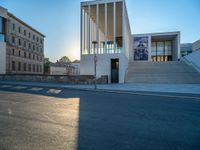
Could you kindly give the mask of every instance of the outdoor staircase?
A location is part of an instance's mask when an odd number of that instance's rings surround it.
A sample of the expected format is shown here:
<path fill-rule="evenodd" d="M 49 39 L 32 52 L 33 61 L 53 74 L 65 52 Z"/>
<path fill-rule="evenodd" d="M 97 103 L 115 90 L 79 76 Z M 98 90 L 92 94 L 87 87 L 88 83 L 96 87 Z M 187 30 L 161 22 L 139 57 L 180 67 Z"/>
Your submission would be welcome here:
<path fill-rule="evenodd" d="M 178 61 L 158 62 L 154 62 L 140 61 L 136 61 L 134 62 L 130 62 L 128 68 L 125 79 L 125 83 L 160 83 L 179 84 L 200 84 L 200 73 L 198 72 L 192 67 L 186 64 L 186 63 L 182 61 Z"/>

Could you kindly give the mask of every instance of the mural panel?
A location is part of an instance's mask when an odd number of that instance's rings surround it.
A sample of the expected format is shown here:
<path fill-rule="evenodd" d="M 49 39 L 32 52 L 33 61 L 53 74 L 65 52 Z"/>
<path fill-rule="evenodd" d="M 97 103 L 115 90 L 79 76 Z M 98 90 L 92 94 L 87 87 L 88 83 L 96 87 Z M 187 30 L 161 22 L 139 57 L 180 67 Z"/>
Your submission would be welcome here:
<path fill-rule="evenodd" d="M 148 36 L 144 37 L 134 37 L 134 50 L 133 48 L 134 56 L 134 60 L 148 60 L 148 53 L 149 55 L 148 48 Z"/>

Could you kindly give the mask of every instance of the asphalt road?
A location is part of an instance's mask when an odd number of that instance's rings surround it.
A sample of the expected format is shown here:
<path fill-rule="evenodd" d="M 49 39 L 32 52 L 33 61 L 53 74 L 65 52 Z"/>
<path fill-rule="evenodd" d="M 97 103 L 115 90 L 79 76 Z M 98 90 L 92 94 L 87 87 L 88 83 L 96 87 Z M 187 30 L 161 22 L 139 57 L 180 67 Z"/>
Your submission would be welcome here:
<path fill-rule="evenodd" d="M 195 96 L 189 95 L 180 96 L 174 95 L 164 96 L 148 95 L 121 94 L 102 92 L 94 92 L 74 90 L 45 88 L 18 86 L 0 85 L 0 150 L 26 150 L 30 149 L 39 150 L 112 150 L 124 150 L 128 149 L 133 150 L 200 150 L 200 99 L 196 94 Z"/>

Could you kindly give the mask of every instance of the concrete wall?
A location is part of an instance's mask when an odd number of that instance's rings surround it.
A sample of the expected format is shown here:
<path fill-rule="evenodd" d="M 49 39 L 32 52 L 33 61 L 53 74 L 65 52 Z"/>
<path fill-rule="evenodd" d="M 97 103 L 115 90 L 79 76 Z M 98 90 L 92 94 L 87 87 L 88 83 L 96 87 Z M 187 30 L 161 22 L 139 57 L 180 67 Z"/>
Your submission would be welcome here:
<path fill-rule="evenodd" d="M 66 72 L 66 67 L 60 67 L 50 66 L 50 75 L 66 75 L 67 71 Z"/>
<path fill-rule="evenodd" d="M 102 75 L 107 75 L 108 77 L 108 81 L 110 84 L 111 74 L 111 59 L 119 58 L 119 81 L 120 83 L 124 83 L 125 74 L 126 70 L 126 66 L 127 62 L 126 57 L 125 58 L 124 54 L 97 54 L 97 78 L 101 76 Z M 83 75 L 94 75 L 94 55 L 82 55 L 81 59 L 80 68 L 80 74 Z"/>
<path fill-rule="evenodd" d="M 192 44 L 192 51 L 195 51 L 200 49 L 200 40 L 198 40 Z"/>
<path fill-rule="evenodd" d="M 12 81 L 19 81 L 36 82 L 45 82 L 56 83 L 73 84 L 94 84 L 94 76 L 88 76 L 90 75 L 84 76 L 77 76 L 59 75 L 39 75 L 21 74 L 10 74 L 5 75 L 0 75 L 0 80 L 7 81 L 5 80 Z M 107 76 L 101 76 L 101 77 L 97 79 L 97 83 L 100 84 L 106 84 L 108 83 Z"/>
<path fill-rule="evenodd" d="M 188 64 L 192 66 L 199 72 L 200 72 L 200 50 L 198 50 L 182 58 L 182 60 L 186 62 Z"/>
<path fill-rule="evenodd" d="M 6 72 L 6 43 L 5 42 L 1 42 L 0 40 L 0 74 L 5 74 Z"/>

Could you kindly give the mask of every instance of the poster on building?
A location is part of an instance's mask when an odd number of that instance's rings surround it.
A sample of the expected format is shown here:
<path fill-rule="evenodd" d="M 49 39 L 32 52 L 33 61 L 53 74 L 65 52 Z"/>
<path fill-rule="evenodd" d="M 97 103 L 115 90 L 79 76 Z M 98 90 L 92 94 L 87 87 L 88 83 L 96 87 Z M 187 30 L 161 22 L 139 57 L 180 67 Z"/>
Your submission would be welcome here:
<path fill-rule="evenodd" d="M 134 55 L 134 60 L 148 60 L 148 38 L 147 36 L 145 37 L 134 37 L 134 51 L 133 49 Z"/>

